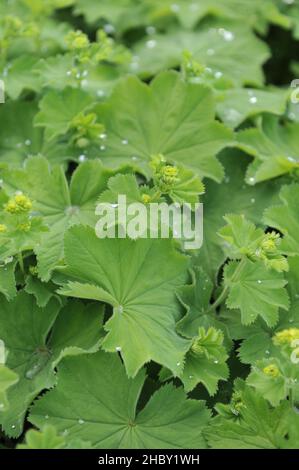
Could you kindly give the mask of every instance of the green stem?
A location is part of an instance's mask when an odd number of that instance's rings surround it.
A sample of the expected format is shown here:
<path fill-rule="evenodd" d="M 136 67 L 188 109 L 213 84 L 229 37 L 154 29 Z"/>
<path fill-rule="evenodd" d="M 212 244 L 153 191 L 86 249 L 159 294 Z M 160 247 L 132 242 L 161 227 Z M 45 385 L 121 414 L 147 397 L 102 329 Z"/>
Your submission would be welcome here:
<path fill-rule="evenodd" d="M 19 252 L 18 255 L 18 260 L 20 268 L 22 273 L 25 274 L 24 266 L 23 255 L 22 257 L 22 252 Z"/>
<path fill-rule="evenodd" d="M 214 310 L 220 305 L 221 305 L 226 298 L 228 294 L 229 290 L 229 285 L 226 285 L 225 287 L 219 296 L 209 308 L 206 313 L 208 313 Z M 243 257 L 240 261 L 238 265 L 231 278 L 231 282 L 235 280 L 242 270 L 244 265 L 247 258 Z"/>
<path fill-rule="evenodd" d="M 289 390 L 289 400 L 292 410 L 294 407 L 294 396 L 292 387 L 290 387 Z"/>

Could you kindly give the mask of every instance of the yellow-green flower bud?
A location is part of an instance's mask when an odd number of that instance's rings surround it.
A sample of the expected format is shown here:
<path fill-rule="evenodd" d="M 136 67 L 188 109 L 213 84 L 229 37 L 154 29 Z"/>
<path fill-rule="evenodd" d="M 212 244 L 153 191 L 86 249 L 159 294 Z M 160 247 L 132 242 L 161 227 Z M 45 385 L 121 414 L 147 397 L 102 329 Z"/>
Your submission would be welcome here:
<path fill-rule="evenodd" d="M 31 222 L 29 220 L 28 222 L 22 223 L 17 226 L 17 229 L 20 231 L 24 232 L 28 232 L 30 230 L 31 226 Z"/>
<path fill-rule="evenodd" d="M 299 329 L 297 328 L 288 328 L 290 329 L 286 329 L 279 332 L 274 335 L 273 340 L 274 344 L 278 346 L 287 345 L 291 346 L 293 341 L 295 340 L 299 340 Z"/>
<path fill-rule="evenodd" d="M 280 372 L 278 368 L 275 364 L 271 364 L 263 368 L 263 373 L 268 376 L 271 377 L 275 378 L 279 376 L 280 376 Z"/>
<path fill-rule="evenodd" d="M 147 194 L 143 194 L 142 197 L 142 202 L 146 204 L 150 202 L 151 201 L 151 197 Z"/>
<path fill-rule="evenodd" d="M 4 205 L 4 209 L 7 213 L 14 214 L 18 214 L 24 212 L 28 212 L 30 211 L 32 207 L 32 203 L 30 199 L 26 196 L 22 194 L 18 194 L 12 198 Z"/>
<path fill-rule="evenodd" d="M 80 30 L 69 32 L 65 39 L 68 47 L 71 50 L 80 50 L 88 48 L 90 44 L 89 40 L 87 35 Z"/>

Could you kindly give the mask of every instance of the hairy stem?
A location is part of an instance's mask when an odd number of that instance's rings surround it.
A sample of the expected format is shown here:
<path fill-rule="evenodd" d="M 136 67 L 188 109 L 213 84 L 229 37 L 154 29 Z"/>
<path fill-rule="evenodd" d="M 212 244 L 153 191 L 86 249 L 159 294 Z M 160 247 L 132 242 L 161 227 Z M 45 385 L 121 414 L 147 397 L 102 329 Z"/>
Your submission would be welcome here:
<path fill-rule="evenodd" d="M 210 306 L 207 312 L 210 312 L 214 310 L 220 305 L 221 305 L 226 298 L 228 294 L 229 290 L 229 285 L 225 286 L 223 290 L 217 299 Z M 231 278 L 231 282 L 235 280 L 242 270 L 246 260 L 246 257 L 242 257 L 238 265 Z"/>

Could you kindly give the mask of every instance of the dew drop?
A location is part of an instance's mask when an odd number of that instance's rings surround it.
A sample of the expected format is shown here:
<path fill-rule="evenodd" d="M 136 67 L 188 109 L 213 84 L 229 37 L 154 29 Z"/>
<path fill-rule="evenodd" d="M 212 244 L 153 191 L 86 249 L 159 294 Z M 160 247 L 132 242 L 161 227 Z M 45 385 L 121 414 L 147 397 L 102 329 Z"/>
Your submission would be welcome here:
<path fill-rule="evenodd" d="M 101 145 L 100 148 L 101 151 L 103 151 L 107 148 L 106 147 L 105 145 Z"/>
<path fill-rule="evenodd" d="M 254 184 L 255 182 L 255 178 L 254 177 L 250 177 L 248 181 L 249 181 L 250 184 Z"/>
<path fill-rule="evenodd" d="M 193 375 L 189 375 L 189 379 L 192 379 L 193 377 Z"/>
<path fill-rule="evenodd" d="M 99 137 L 101 140 L 105 140 L 107 138 L 107 134 L 105 133 L 101 133 L 99 136 Z"/>
<path fill-rule="evenodd" d="M 255 203 L 255 198 L 251 198 L 251 203 Z"/>
<path fill-rule="evenodd" d="M 115 29 L 113 25 L 111 24 L 105 24 L 103 28 L 106 33 L 109 34 L 113 34 L 115 31 Z"/>
<path fill-rule="evenodd" d="M 122 314 L 123 312 L 123 306 L 121 305 L 120 304 L 117 308 L 118 313 Z"/>
<path fill-rule="evenodd" d="M 128 145 L 128 143 L 129 143 L 127 139 L 123 139 L 122 142 L 123 145 Z"/>
<path fill-rule="evenodd" d="M 289 323 L 293 323 L 294 321 L 295 320 L 291 318 L 290 320 L 289 318 Z"/>
<path fill-rule="evenodd" d="M 170 8 L 172 12 L 176 13 L 180 11 L 180 6 L 177 4 L 172 4 Z"/>
<path fill-rule="evenodd" d="M 295 157 L 289 156 L 288 155 L 287 159 L 289 162 L 294 163 L 298 163 L 298 161 Z"/>
<path fill-rule="evenodd" d="M 219 361 L 218 360 L 214 360 L 214 363 L 217 364 L 218 364 Z"/>
<path fill-rule="evenodd" d="M 84 424 L 84 420 L 83 419 L 79 419 L 78 422 L 80 425 Z"/>
<path fill-rule="evenodd" d="M 146 46 L 148 49 L 152 49 L 156 47 L 157 43 L 157 41 L 152 39 L 153 40 L 149 40 L 146 42 Z"/>
<path fill-rule="evenodd" d="M 26 146 L 30 146 L 31 145 L 31 141 L 32 140 L 29 139 L 25 140 L 25 144 Z"/>
<path fill-rule="evenodd" d="M 148 35 L 152 35 L 156 33 L 156 28 L 153 26 L 147 26 L 146 28 L 146 32 Z"/>
<path fill-rule="evenodd" d="M 194 12 L 198 10 L 199 6 L 199 5 L 195 3 L 191 3 L 189 6 L 189 10 Z"/>
<path fill-rule="evenodd" d="M 0 403 L 0 409 L 4 409 L 4 403 Z"/>
<path fill-rule="evenodd" d="M 100 89 L 99 91 L 98 89 L 96 93 L 98 97 L 104 97 L 105 96 L 105 92 L 104 91 Z"/>
<path fill-rule="evenodd" d="M 295 113 L 291 112 L 288 114 L 289 119 L 294 120 L 296 119 L 296 117 Z"/>
<path fill-rule="evenodd" d="M 81 88 L 84 88 L 88 86 L 88 80 L 84 79 L 83 81 L 82 79 L 80 86 L 81 84 Z"/>
<path fill-rule="evenodd" d="M 179 366 L 182 364 L 179 362 L 178 361 L 176 365 Z"/>
<path fill-rule="evenodd" d="M 12 425 L 11 428 L 14 429 L 17 427 L 14 425 Z"/>
<path fill-rule="evenodd" d="M 229 42 L 234 40 L 234 34 L 230 31 L 227 30 L 223 28 L 219 28 L 218 32 L 224 39 L 224 40 Z"/>
<path fill-rule="evenodd" d="M 72 71 L 70 70 L 69 69 L 66 73 L 67 76 L 71 76 L 72 75 Z"/>
<path fill-rule="evenodd" d="M 49 419 L 49 415 L 45 415 L 45 419 Z"/>
<path fill-rule="evenodd" d="M 86 156 L 83 154 L 81 154 L 78 158 L 79 162 L 84 162 L 86 160 Z"/>
<path fill-rule="evenodd" d="M 88 75 L 88 70 L 84 70 L 82 73 L 83 78 L 84 77 L 87 77 Z"/>
<path fill-rule="evenodd" d="M 79 71 L 76 75 L 76 78 L 79 79 L 81 78 L 81 75 Z"/>
<path fill-rule="evenodd" d="M 122 347 L 118 346 L 115 348 L 117 352 L 121 352 L 121 348 Z"/>
<path fill-rule="evenodd" d="M 252 104 L 256 104 L 257 102 L 257 97 L 256 96 L 252 96 L 249 98 L 249 102 Z"/>
<path fill-rule="evenodd" d="M 269 355 L 271 353 L 269 352 L 271 351 L 267 350 L 266 349 L 265 354 Z"/>
<path fill-rule="evenodd" d="M 240 119 L 241 115 L 236 109 L 230 108 L 232 109 L 228 109 L 225 113 L 226 120 L 227 120 L 233 123 L 236 121 L 238 121 Z"/>
<path fill-rule="evenodd" d="M 134 161 L 137 161 L 138 159 L 138 157 L 137 156 L 133 156 L 130 158 Z"/>
<path fill-rule="evenodd" d="M 260 280 L 258 280 L 257 283 L 260 284 L 263 282 Z"/>
<path fill-rule="evenodd" d="M 220 71 L 216 71 L 214 75 L 215 78 L 218 79 L 222 77 L 223 73 Z"/>

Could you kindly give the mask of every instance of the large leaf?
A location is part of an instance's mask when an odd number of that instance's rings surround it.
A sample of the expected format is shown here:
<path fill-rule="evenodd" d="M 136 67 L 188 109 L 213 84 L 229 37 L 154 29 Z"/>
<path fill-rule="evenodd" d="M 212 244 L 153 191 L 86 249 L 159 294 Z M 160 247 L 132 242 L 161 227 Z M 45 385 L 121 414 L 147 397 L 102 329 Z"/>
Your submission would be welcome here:
<path fill-rule="evenodd" d="M 237 89 L 231 89 L 219 94 L 217 108 L 217 114 L 226 125 L 233 128 L 238 127 L 245 119 L 254 117 L 262 113 L 270 113 L 280 115 L 284 113 L 289 92 L 288 91 L 274 90 L 264 90 L 236 88 Z"/>
<path fill-rule="evenodd" d="M 232 309 L 239 308 L 241 311 L 241 321 L 246 325 L 253 323 L 259 314 L 269 326 L 274 326 L 278 320 L 278 309 L 282 308 L 288 311 L 289 301 L 287 293 L 284 287 L 287 281 L 283 278 L 282 274 L 268 269 L 260 262 L 253 263 L 248 258 L 243 264 L 242 268 L 236 277 L 235 274 L 238 267 L 238 262 L 231 262 L 225 267 L 224 274 L 224 284 L 229 287 L 229 295 L 226 302 L 227 306 Z"/>
<path fill-rule="evenodd" d="M 4 365 L 5 364 L 0 363 L 0 414 L 9 408 L 9 403 L 7 397 L 7 390 L 19 380 L 18 375 L 13 371 Z"/>
<path fill-rule="evenodd" d="M 299 224 L 297 215 L 299 200 L 299 183 L 287 186 L 283 186 L 279 196 L 282 204 L 273 206 L 267 209 L 264 216 L 265 221 L 269 226 L 274 227 L 281 231 L 286 236 L 283 240 L 283 248 L 293 254 L 298 254 L 299 250 Z"/>
<path fill-rule="evenodd" d="M 32 122 L 37 110 L 35 102 L 25 102 L 19 101 L 15 102 L 9 101 L 0 107 L 0 120 L 1 124 L 0 129 L 0 148 L 1 152 L 0 161 L 18 164 L 23 162 L 28 155 L 37 153 L 41 147 L 41 143 L 42 133 L 40 129 L 35 129 Z"/>
<path fill-rule="evenodd" d="M 58 431 L 63 432 L 69 436 L 78 438 L 91 442 L 93 448 L 201 448 L 206 446 L 202 436 L 202 431 L 209 418 L 209 412 L 205 409 L 203 401 L 187 400 L 182 389 L 177 389 L 171 385 L 167 385 L 158 390 L 140 412 L 135 411 L 145 378 L 145 374 L 143 370 L 133 379 L 128 379 L 120 359 L 115 355 L 100 352 L 93 355 L 65 359 L 59 367 L 59 378 L 57 387 L 36 402 L 31 411 L 29 420 L 35 425 L 39 427 L 43 426 L 46 422 L 54 425 Z"/>
<path fill-rule="evenodd" d="M 39 246 L 35 246 L 35 251 L 37 255 L 39 274 L 43 280 L 49 280 L 52 270 L 63 256 L 63 239 L 65 230 L 71 225 L 83 223 L 94 226 L 96 222 L 95 209 L 96 201 L 101 192 L 105 189 L 107 181 L 115 172 L 105 169 L 99 161 L 87 161 L 81 164 L 73 174 L 69 186 L 62 167 L 58 166 L 51 168 L 47 160 L 41 157 L 34 157 L 27 160 L 25 168 L 18 170 L 3 170 L 4 187 L 9 191 L 21 190 L 33 200 L 33 210 L 43 217 L 44 222 L 49 225 L 49 230 L 44 236 Z"/>
<path fill-rule="evenodd" d="M 179 314 L 179 306 L 175 297 L 175 289 L 186 282 L 188 260 L 173 249 L 172 240 L 140 239 L 134 241 L 130 239 L 112 238 L 98 239 L 91 228 L 83 227 L 72 227 L 67 233 L 65 239 L 65 256 L 67 267 L 62 273 L 71 280 L 60 292 L 66 295 L 101 300 L 113 305 L 113 316 L 105 323 L 105 329 L 108 333 L 103 342 L 103 348 L 107 351 L 120 351 L 129 376 L 135 376 L 139 369 L 148 361 L 153 360 L 167 367 L 176 375 L 182 371 L 184 355 L 189 346 L 189 342 L 178 336 L 175 330 L 175 324 Z"/>
<path fill-rule="evenodd" d="M 211 425 L 205 433 L 209 444 L 213 448 L 219 448 L 224 449 L 229 448 L 238 449 L 271 449 L 280 448 L 283 441 L 287 447 L 288 423 L 292 413 L 287 402 L 285 402 L 274 410 L 263 397 L 250 387 L 245 387 L 242 383 L 241 392 L 241 401 L 237 413 L 237 417 L 232 414 L 229 420 L 226 416 L 218 416 L 212 421 Z M 240 413 L 242 419 L 237 419 Z"/>
<path fill-rule="evenodd" d="M 167 159 L 179 162 L 191 168 L 201 176 L 207 176 L 218 181 L 222 179 L 223 169 L 214 156 L 231 140 L 231 133 L 224 126 L 214 121 L 214 107 L 213 98 L 210 90 L 202 86 L 184 83 L 179 74 L 172 72 L 164 72 L 154 79 L 150 86 L 146 85 L 134 77 L 129 77 L 121 82 L 115 89 L 109 101 L 98 108 L 99 119 L 105 124 L 108 136 L 105 145 L 105 149 L 100 153 L 104 161 L 115 166 L 123 162 L 132 164 L 139 170 L 147 172 L 146 163 L 152 155 L 162 153 Z"/>
<path fill-rule="evenodd" d="M 212 181 L 207 181 L 205 194 L 202 198 L 204 206 L 204 231 L 203 244 L 199 252 L 198 260 L 198 264 L 202 266 L 210 276 L 213 279 L 221 264 L 225 261 L 226 257 L 223 250 L 223 241 L 218 234 L 219 229 L 223 226 L 224 222 L 223 216 L 228 213 L 235 213 L 242 214 L 250 220 L 260 225 L 265 208 L 271 204 L 276 202 L 280 188 L 280 181 L 274 181 L 253 187 L 244 183 L 244 176 L 246 171 L 247 163 L 245 156 L 240 152 L 232 149 L 223 151 L 220 161 L 224 165 L 226 175 L 224 180 L 220 185 Z"/>
<path fill-rule="evenodd" d="M 45 136 L 49 141 L 58 136 L 65 134 L 69 129 L 73 118 L 90 106 L 92 102 L 92 100 L 90 96 L 81 90 L 71 88 L 67 88 L 61 92 L 51 90 L 44 96 L 40 103 L 40 110 L 35 119 L 35 125 L 38 126 L 45 127 Z"/>
<path fill-rule="evenodd" d="M 153 75 L 158 72 L 167 68 L 176 67 L 180 64 L 183 51 L 187 50 L 191 52 L 196 60 L 208 67 L 214 72 L 220 72 L 230 79 L 237 85 L 247 84 L 260 86 L 263 82 L 263 74 L 260 67 L 267 59 L 269 55 L 267 46 L 262 42 L 247 28 L 234 23 L 214 22 L 199 31 L 192 32 L 186 31 L 176 31 L 165 34 L 154 35 L 141 41 L 134 47 L 135 57 L 132 68 L 143 76 Z M 245 48 L 247 52 L 245 56 L 242 52 Z"/>
<path fill-rule="evenodd" d="M 250 184 L 254 184 L 291 172 L 299 167 L 298 145 L 299 143 L 298 133 L 299 129 L 299 123 L 294 123 L 280 124 L 279 120 L 272 116 L 268 116 L 263 119 L 261 126 L 257 128 L 250 128 L 239 132 L 237 136 L 237 141 L 240 148 L 254 157 L 253 163 L 249 166 L 246 177 L 246 181 Z"/>
<path fill-rule="evenodd" d="M 37 62 L 36 58 L 32 56 L 28 56 L 24 55 L 17 58 L 9 64 L 5 71 L 5 80 L 6 86 L 5 90 L 9 96 L 13 99 L 17 99 L 21 94 L 23 90 L 28 90 L 38 92 L 41 86 L 41 82 L 40 78 L 36 72 L 35 67 Z"/>
<path fill-rule="evenodd" d="M 60 304 L 56 299 L 51 300 L 44 309 L 37 307 L 33 296 L 21 292 L 13 301 L 8 302 L 1 298 L 0 321 L 0 334 L 8 353 L 7 366 L 19 375 L 19 381 L 8 390 L 7 395 L 10 407 L 0 415 L 0 422 L 7 435 L 16 437 L 22 432 L 24 416 L 31 402 L 40 391 L 53 386 L 56 380 L 54 371 L 54 367 L 65 354 L 74 354 L 84 351 L 95 350 L 99 344 L 100 338 L 102 316 L 101 309 L 95 309 L 91 306 L 86 308 L 77 301 L 69 303 L 59 314 Z M 86 322 L 87 314 L 90 321 Z M 54 327 L 50 336 L 53 325 Z"/>

